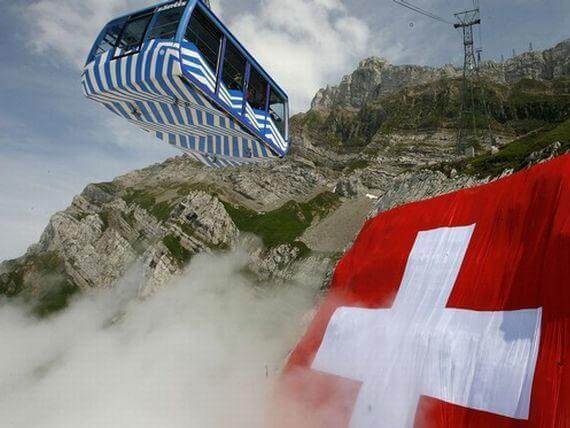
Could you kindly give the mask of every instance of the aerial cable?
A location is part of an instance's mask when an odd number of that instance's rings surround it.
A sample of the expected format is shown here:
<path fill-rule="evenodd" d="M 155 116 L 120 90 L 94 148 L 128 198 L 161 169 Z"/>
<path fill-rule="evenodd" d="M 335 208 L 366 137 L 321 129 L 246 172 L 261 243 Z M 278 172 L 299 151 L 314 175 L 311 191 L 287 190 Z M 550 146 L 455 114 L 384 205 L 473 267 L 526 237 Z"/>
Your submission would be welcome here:
<path fill-rule="evenodd" d="M 445 18 L 439 16 L 426 10 L 421 8 L 418 6 L 411 3 L 407 0 L 393 0 L 393 2 L 399 5 L 407 8 L 437 21 L 448 24 L 453 25 L 454 23 L 445 19 Z"/>
<path fill-rule="evenodd" d="M 439 16 L 432 13 L 413 4 L 406 0 L 393 0 L 395 3 L 405 7 L 435 20 L 452 25 L 453 23 Z"/>

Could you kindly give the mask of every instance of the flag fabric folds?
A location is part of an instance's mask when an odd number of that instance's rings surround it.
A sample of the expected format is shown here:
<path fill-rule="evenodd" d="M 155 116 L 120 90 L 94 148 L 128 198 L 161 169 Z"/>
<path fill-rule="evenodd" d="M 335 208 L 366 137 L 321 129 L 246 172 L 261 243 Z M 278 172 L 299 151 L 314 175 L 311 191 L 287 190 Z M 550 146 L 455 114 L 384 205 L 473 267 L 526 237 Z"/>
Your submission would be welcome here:
<path fill-rule="evenodd" d="M 272 414 L 274 426 L 327 427 L 331 428 L 406 427 L 570 427 L 570 155 L 566 155 L 492 183 L 399 207 L 367 221 L 354 244 L 337 266 L 330 289 L 306 333 L 289 358 L 279 388 L 276 410 Z"/>

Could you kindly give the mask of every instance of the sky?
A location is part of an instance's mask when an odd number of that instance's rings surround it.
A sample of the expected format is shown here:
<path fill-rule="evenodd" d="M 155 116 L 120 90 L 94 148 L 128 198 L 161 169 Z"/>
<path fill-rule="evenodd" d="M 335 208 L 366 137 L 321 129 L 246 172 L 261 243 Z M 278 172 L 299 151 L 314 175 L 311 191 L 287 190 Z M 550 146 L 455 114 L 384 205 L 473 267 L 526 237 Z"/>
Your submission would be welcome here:
<path fill-rule="evenodd" d="M 82 64 L 95 38 L 105 23 L 112 18 L 154 3 L 146 0 L 0 0 L 0 156 L 0 260 L 20 256 L 39 236 L 53 213 L 66 207 L 88 183 L 111 180 L 116 176 L 179 154 L 176 150 L 155 140 L 113 116 L 98 105 L 83 98 L 79 82 Z M 408 63 L 425 65 L 460 64 L 462 60 L 461 40 L 457 32 L 448 26 L 416 14 L 388 0 L 212 0 L 214 10 L 276 80 L 288 92 L 295 112 L 307 110 L 312 97 L 320 87 L 336 83 L 365 57 L 381 56 L 396 64 Z M 483 26 L 477 37 L 483 45 L 485 59 L 496 59 L 526 50 L 531 41 L 535 49 L 547 48 L 570 36 L 570 1 L 564 0 L 481 0 Z M 472 7 L 472 0 L 416 0 L 416 4 L 448 19 L 453 19 L 452 13 Z"/>

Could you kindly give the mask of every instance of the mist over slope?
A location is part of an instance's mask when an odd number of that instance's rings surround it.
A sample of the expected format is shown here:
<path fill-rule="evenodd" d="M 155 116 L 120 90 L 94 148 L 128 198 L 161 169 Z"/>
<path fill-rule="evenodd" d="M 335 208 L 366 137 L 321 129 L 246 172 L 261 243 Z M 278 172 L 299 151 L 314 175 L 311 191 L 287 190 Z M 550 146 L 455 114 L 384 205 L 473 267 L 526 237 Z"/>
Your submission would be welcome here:
<path fill-rule="evenodd" d="M 276 288 L 268 284 L 254 284 L 242 272 L 248 257 L 241 249 L 227 254 L 197 256 L 183 276 L 145 300 L 137 299 L 141 273 L 140 266 L 133 266 L 114 288 L 81 295 L 66 311 L 55 317 L 41 321 L 29 317 L 22 308 L 6 303 L 0 309 L 0 334 L 3 351 L 0 356 L 0 412 L 3 426 L 28 427 L 225 427 L 262 427 L 266 403 L 285 357 L 303 330 L 300 322 L 313 305 L 315 292 L 321 278 L 300 276 Z"/>
<path fill-rule="evenodd" d="M 401 204 L 472 186 L 567 152 L 570 148 L 570 72 L 563 57 L 556 78 L 520 75 L 515 82 L 488 83 L 498 146 L 481 143 L 473 159 L 457 158 L 455 123 L 458 109 L 458 79 L 410 66 L 388 66 L 380 60 L 367 60 L 338 86 L 318 92 L 312 110 L 292 119 L 293 151 L 283 162 L 213 171 L 182 155 L 108 181 L 90 185 L 66 208 L 52 217 L 39 241 L 19 258 L 0 263 L 0 336 L 5 350 L 0 355 L 0 414 L 8 426 L 21 427 L 237 427 L 263 427 L 266 405 L 285 357 L 303 331 L 303 325 L 339 258 L 350 245 L 367 217 Z"/>

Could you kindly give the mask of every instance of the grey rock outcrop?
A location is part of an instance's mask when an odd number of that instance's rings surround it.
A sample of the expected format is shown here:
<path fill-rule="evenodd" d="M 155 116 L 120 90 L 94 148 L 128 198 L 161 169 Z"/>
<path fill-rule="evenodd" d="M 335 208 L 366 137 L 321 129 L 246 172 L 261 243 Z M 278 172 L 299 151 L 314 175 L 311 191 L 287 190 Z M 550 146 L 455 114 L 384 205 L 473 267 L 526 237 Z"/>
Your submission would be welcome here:
<path fill-rule="evenodd" d="M 318 91 L 311 104 L 311 108 L 315 110 L 327 110 L 335 107 L 359 109 L 369 100 L 392 93 L 401 88 L 412 84 L 417 85 L 435 80 L 445 76 L 459 76 L 459 71 L 450 66 L 438 68 L 413 65 L 392 65 L 384 58 L 372 57 L 361 61 L 355 71 L 343 77 L 341 83 L 337 86 L 329 86 Z"/>
<path fill-rule="evenodd" d="M 383 58 L 371 57 L 360 62 L 356 70 L 344 77 L 338 86 L 328 86 L 318 91 L 311 104 L 311 109 L 318 111 L 329 110 L 333 107 L 351 109 L 360 109 L 369 101 L 388 95 L 403 87 L 420 85 L 434 81 L 444 77 L 452 78 L 461 76 L 461 70 L 453 66 L 432 67 L 412 65 L 393 65 Z M 570 76 L 570 38 L 547 50 L 524 53 L 509 59 L 503 63 L 487 61 L 481 66 L 481 74 L 494 82 L 512 84 L 524 78 L 547 80 Z"/>
<path fill-rule="evenodd" d="M 188 241 L 185 246 L 192 246 L 192 250 L 198 250 L 200 244 L 205 244 L 209 247 L 214 248 L 227 248 L 233 245 L 239 233 L 231 218 L 218 198 L 202 191 L 193 191 L 180 201 L 176 207 L 171 213 L 168 224 L 181 225 L 183 227 L 180 231 L 180 237 Z"/>
<path fill-rule="evenodd" d="M 547 80 L 570 76 L 570 38 L 558 44 L 554 47 L 543 51 L 526 52 L 505 61 L 504 68 L 504 78 L 506 82 L 513 83 L 523 78 Z"/>
<path fill-rule="evenodd" d="M 429 170 L 422 170 L 413 172 L 406 173 L 396 178 L 389 190 L 384 193 L 378 200 L 372 215 L 374 215 L 391 209 L 402 204 L 435 197 L 450 192 L 484 183 L 487 180 L 478 180 L 474 178 L 466 176 L 462 176 L 454 178 L 450 178 L 441 172 Z"/>

